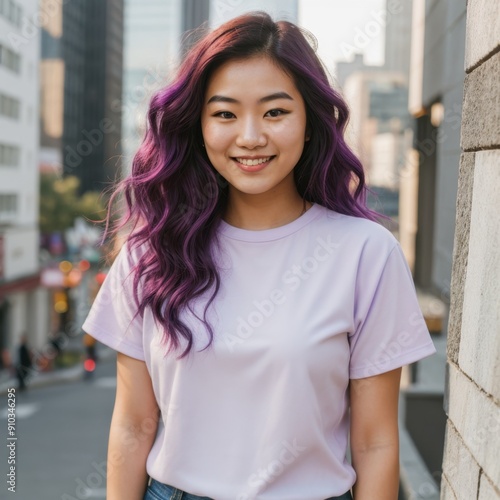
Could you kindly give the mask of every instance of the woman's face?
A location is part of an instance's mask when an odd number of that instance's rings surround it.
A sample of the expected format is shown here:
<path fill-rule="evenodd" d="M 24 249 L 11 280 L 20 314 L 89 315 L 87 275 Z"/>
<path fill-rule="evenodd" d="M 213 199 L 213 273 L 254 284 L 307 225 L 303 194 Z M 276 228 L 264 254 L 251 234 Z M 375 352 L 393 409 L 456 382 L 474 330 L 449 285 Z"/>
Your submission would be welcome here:
<path fill-rule="evenodd" d="M 293 170 L 301 156 L 306 138 L 306 113 L 304 101 L 292 79 L 269 59 L 261 55 L 245 59 L 228 61 L 214 72 L 208 83 L 201 118 L 202 133 L 207 154 L 214 168 L 229 182 L 233 189 L 249 194 L 258 194 L 270 191 L 275 192 L 279 186 L 294 189 Z"/>

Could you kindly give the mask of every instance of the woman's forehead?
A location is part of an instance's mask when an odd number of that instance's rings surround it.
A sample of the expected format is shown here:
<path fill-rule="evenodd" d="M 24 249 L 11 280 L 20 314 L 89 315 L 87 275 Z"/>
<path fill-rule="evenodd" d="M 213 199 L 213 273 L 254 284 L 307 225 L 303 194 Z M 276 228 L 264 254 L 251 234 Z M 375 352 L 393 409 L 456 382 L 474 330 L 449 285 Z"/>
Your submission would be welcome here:
<path fill-rule="evenodd" d="M 239 100 L 238 96 L 243 97 L 251 96 L 260 100 L 270 95 L 280 94 L 287 95 L 293 98 L 297 95 L 298 91 L 292 78 L 282 69 L 266 56 L 254 56 L 247 58 L 227 61 L 214 71 L 209 80 L 206 91 L 207 102 L 212 98 L 214 94 Z"/>

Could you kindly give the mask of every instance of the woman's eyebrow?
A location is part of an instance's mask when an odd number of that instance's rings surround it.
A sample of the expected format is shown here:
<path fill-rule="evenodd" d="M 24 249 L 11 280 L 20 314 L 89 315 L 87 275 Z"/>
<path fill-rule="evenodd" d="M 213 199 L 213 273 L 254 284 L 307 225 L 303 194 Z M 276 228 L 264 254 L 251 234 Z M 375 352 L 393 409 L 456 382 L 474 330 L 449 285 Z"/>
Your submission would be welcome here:
<path fill-rule="evenodd" d="M 283 99 L 294 100 L 288 93 L 281 91 L 283 92 L 277 92 L 261 98 L 258 102 L 260 103 L 264 103 L 275 100 L 279 99 Z M 214 95 L 208 100 L 207 105 L 214 102 L 218 102 L 240 104 L 240 101 L 230 97 L 219 95 Z"/>

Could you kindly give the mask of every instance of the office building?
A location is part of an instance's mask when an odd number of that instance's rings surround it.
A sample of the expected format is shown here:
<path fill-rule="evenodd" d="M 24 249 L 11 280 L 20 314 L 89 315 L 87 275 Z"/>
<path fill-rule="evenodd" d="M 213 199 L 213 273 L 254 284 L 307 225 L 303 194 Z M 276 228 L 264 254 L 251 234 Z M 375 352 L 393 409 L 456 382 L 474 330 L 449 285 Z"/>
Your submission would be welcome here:
<path fill-rule="evenodd" d="M 122 108 L 122 143 L 124 172 L 128 172 L 134 155 L 139 147 L 146 128 L 146 114 L 150 98 L 154 92 L 166 84 L 171 73 L 179 63 L 182 27 L 182 6 L 180 0 L 125 0 L 124 10 L 123 97 L 113 103 L 113 108 Z"/>
<path fill-rule="evenodd" d="M 410 68 L 411 44 L 412 16 L 412 0 L 399 0 L 395 2 L 392 0 L 386 0 L 385 31 L 385 37 L 384 50 L 385 54 L 384 63 L 384 68 L 390 71 L 396 71 L 404 74 L 408 79 Z"/>
<path fill-rule="evenodd" d="M 413 133 L 412 145 L 407 155 L 407 162 L 400 175 L 400 240 L 405 253 L 411 256 L 414 281 L 421 298 L 421 304 L 438 353 L 419 363 L 417 384 L 414 389 L 405 394 L 406 417 L 405 424 L 429 473 L 428 484 L 439 493 L 439 486 L 443 487 L 441 472 L 445 441 L 446 407 L 445 392 L 446 345 L 448 336 L 448 315 L 455 228 L 458 180 L 460 160 L 460 127 L 463 95 L 466 28 L 466 0 L 444 0 L 440 2 L 428 0 L 413 1 L 411 56 L 409 78 L 409 111 L 412 115 Z M 414 487 L 422 482 L 422 475 Z"/>
<path fill-rule="evenodd" d="M 48 329 L 48 297 L 45 290 L 40 286 L 38 217 L 39 189 L 38 159 L 39 141 L 39 86 L 40 30 L 22 30 L 22 20 L 31 19 L 38 13 L 38 0 L 12 0 L 0 2 L 0 351 L 9 351 L 15 362 L 15 350 L 22 334 L 26 334 L 31 347 L 41 347 Z"/>
<path fill-rule="evenodd" d="M 41 35 L 40 89 L 41 93 L 40 126 L 40 165 L 42 172 L 53 172 L 59 175 L 74 173 L 81 165 L 77 158 L 77 150 L 82 139 L 83 119 L 85 100 L 85 0 L 74 0 L 64 3 L 56 3 L 50 0 L 43 0 L 41 4 L 41 12 L 50 10 L 50 15 L 43 16 Z"/>
<path fill-rule="evenodd" d="M 86 43 L 85 66 L 83 127 L 79 144 L 76 152 L 81 163 L 73 172 L 81 181 L 80 189 L 82 193 L 91 190 L 100 191 L 108 187 L 120 177 L 122 161 L 121 132 L 121 107 L 116 105 L 122 99 L 123 49 L 123 0 L 85 0 L 86 19 L 85 36 Z"/>
<path fill-rule="evenodd" d="M 41 93 L 40 139 L 41 143 L 40 166 L 43 172 L 54 171 L 63 175 L 74 175 L 80 179 L 80 193 L 92 190 L 100 191 L 118 176 L 121 163 L 121 124 L 123 21 L 123 0 L 73 0 L 69 2 L 54 2 L 50 0 L 42 0 L 41 11 L 50 9 L 50 15 L 43 16 L 42 32 Z"/>

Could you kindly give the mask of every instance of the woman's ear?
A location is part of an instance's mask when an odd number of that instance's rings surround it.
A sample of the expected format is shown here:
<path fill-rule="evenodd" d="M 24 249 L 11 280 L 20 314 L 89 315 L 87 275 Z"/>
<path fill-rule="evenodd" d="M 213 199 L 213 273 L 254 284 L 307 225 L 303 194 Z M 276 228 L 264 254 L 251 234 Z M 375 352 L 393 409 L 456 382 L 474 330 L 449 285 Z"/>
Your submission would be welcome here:
<path fill-rule="evenodd" d="M 310 130 L 309 128 L 306 129 L 305 138 L 305 142 L 309 141 L 311 137 Z"/>

